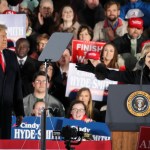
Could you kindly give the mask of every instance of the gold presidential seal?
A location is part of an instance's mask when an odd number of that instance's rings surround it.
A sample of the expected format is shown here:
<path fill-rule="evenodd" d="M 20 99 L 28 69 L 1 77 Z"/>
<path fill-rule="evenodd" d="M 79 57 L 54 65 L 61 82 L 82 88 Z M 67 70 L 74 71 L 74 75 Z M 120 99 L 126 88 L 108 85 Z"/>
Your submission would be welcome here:
<path fill-rule="evenodd" d="M 147 93 L 143 91 L 136 91 L 132 93 L 131 93 L 128 98 L 127 101 L 127 108 L 130 113 L 135 116 L 145 116 L 149 114 L 150 112 L 150 95 Z"/>

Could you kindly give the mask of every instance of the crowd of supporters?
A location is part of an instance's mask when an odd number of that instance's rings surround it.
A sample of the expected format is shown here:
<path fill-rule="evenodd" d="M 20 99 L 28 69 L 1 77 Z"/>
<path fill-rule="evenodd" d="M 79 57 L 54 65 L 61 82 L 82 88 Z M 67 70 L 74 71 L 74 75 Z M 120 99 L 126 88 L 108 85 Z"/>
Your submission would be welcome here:
<path fill-rule="evenodd" d="M 135 69 L 137 63 L 141 57 L 143 45 L 149 43 L 150 22 L 149 18 L 150 10 L 150 1 L 132 0 L 126 0 L 122 1 L 116 0 L 113 1 L 95 0 L 30 0 L 0 0 L 0 14 L 15 14 L 13 15 L 22 14 L 26 14 L 26 38 L 23 37 L 17 40 L 15 45 L 15 50 L 19 66 L 22 83 L 22 87 L 25 115 L 30 116 L 32 115 L 40 117 L 42 108 L 51 108 L 47 115 L 56 116 L 65 116 L 72 119 L 83 120 L 87 122 L 96 121 L 105 122 L 105 114 L 107 102 L 97 102 L 92 98 L 90 89 L 84 87 L 77 90 L 76 94 L 73 100 L 65 96 L 66 85 L 67 81 L 69 65 L 71 61 L 72 51 L 72 46 L 70 45 L 65 49 L 60 59 L 56 62 L 47 62 L 47 71 L 44 63 L 37 60 L 44 49 L 49 39 L 54 32 L 64 32 L 73 33 L 73 39 L 76 39 L 85 41 L 106 42 L 106 44 L 103 48 L 99 57 L 95 62 L 96 64 L 100 62 L 106 65 L 107 68 L 112 68 L 119 69 L 123 67 L 125 68 L 121 71 L 127 70 L 131 71 Z M 103 111 L 102 107 L 106 107 Z M 48 93 L 46 92 L 48 88 Z"/>

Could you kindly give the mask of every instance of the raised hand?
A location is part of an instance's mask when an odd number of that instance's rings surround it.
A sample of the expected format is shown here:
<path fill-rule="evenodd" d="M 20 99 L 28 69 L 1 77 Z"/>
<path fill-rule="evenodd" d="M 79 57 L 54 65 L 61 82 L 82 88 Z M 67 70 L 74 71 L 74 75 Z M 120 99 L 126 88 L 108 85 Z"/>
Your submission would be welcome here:
<path fill-rule="evenodd" d="M 100 63 L 96 66 L 95 70 L 95 74 L 96 78 L 100 80 L 104 80 L 106 77 L 107 79 L 107 77 L 109 70 L 110 69 L 106 69 L 108 68 L 104 65 L 106 64 Z"/>
<path fill-rule="evenodd" d="M 95 73 L 95 68 L 91 62 L 92 61 L 88 60 L 88 64 L 84 64 L 78 63 L 76 64 L 76 68 L 79 70 L 88 72 L 93 73 Z"/>

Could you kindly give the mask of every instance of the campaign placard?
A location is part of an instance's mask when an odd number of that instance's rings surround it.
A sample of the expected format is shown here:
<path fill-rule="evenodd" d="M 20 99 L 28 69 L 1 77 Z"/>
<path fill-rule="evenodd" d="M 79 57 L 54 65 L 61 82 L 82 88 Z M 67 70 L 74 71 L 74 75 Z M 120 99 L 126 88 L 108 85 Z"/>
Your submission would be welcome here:
<path fill-rule="evenodd" d="M 23 37 L 24 39 L 26 36 L 26 15 L 24 14 L 0 14 L 0 24 L 6 25 L 7 27 L 7 39 L 8 39 L 14 42 L 14 46 L 15 44 L 15 43 L 18 39 Z"/>
<path fill-rule="evenodd" d="M 68 126 L 72 127 L 70 128 L 77 127 L 75 128 L 79 127 L 79 130 L 85 132 L 89 133 L 93 136 L 93 140 L 97 141 L 102 140 L 110 140 L 110 131 L 108 127 L 105 123 L 101 123 L 97 122 L 86 123 L 83 121 L 78 121 L 61 117 L 46 117 L 46 139 L 49 140 L 53 140 L 57 139 L 58 140 L 62 140 L 61 132 L 63 127 Z M 11 135 L 11 139 L 17 139 L 21 140 L 24 139 L 37 140 L 41 139 L 41 117 L 36 117 L 32 116 L 30 117 L 28 116 L 24 117 L 24 118 L 20 126 L 18 127 L 16 127 L 16 117 L 13 116 L 12 119 Z M 53 131 L 60 132 L 60 135 L 54 138 Z"/>
<path fill-rule="evenodd" d="M 99 42 L 89 41 L 73 40 L 72 43 L 72 62 L 75 63 L 77 62 L 82 63 L 84 62 L 84 59 L 87 52 L 90 51 L 100 52 L 105 44 L 107 43 L 103 42 Z"/>
<path fill-rule="evenodd" d="M 110 80 L 107 79 L 103 80 L 98 80 L 95 76 L 95 74 L 83 71 L 77 70 L 76 65 L 77 64 L 71 63 L 69 65 L 68 77 L 67 79 L 66 94 L 67 98 L 75 89 L 76 91 L 79 90 L 81 88 L 86 87 L 90 89 L 92 95 L 92 99 L 98 101 L 102 101 L 105 94 L 105 90 L 107 90 L 109 85 L 112 84 L 116 84 L 119 82 Z"/>
<path fill-rule="evenodd" d="M 41 139 L 41 117 L 35 117 L 33 116 L 29 117 L 25 116 L 20 126 L 18 127 L 16 127 L 16 117 L 12 117 L 12 122 L 11 135 L 11 139 L 31 139 L 35 140 L 36 138 L 36 140 Z M 54 140 L 53 131 L 56 130 L 61 130 L 62 126 L 62 121 L 63 121 L 60 116 L 60 118 L 54 117 L 47 117 L 46 120 L 46 139 L 53 140 Z M 60 137 L 57 138 L 60 139 Z"/>
<path fill-rule="evenodd" d="M 87 122 L 77 120 L 73 120 L 73 121 L 70 119 L 64 119 L 63 123 L 63 127 L 68 126 L 68 125 L 72 128 L 76 128 L 76 130 L 81 131 L 85 133 L 87 133 L 91 134 L 92 137 L 94 141 L 104 141 L 109 140 L 111 139 L 110 135 L 110 131 L 108 127 L 105 123 L 93 122 L 85 123 Z"/>

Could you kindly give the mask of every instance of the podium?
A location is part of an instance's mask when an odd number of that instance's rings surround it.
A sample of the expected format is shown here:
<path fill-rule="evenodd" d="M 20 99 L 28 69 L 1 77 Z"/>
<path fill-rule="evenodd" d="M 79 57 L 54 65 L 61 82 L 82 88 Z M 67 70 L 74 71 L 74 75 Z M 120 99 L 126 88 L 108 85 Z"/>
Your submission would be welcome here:
<path fill-rule="evenodd" d="M 146 115 L 148 116 L 141 117 L 137 117 L 133 115 L 128 111 L 127 106 L 127 101 L 128 97 L 132 92 L 139 91 L 141 90 L 139 85 L 110 85 L 108 91 L 109 91 L 107 103 L 106 122 L 108 125 L 111 131 L 112 137 L 112 149 L 115 150 L 136 150 L 137 143 L 138 139 L 138 135 L 140 127 L 141 126 L 150 126 L 150 114 Z M 142 90 L 148 93 L 150 93 L 150 85 L 143 85 Z"/>

